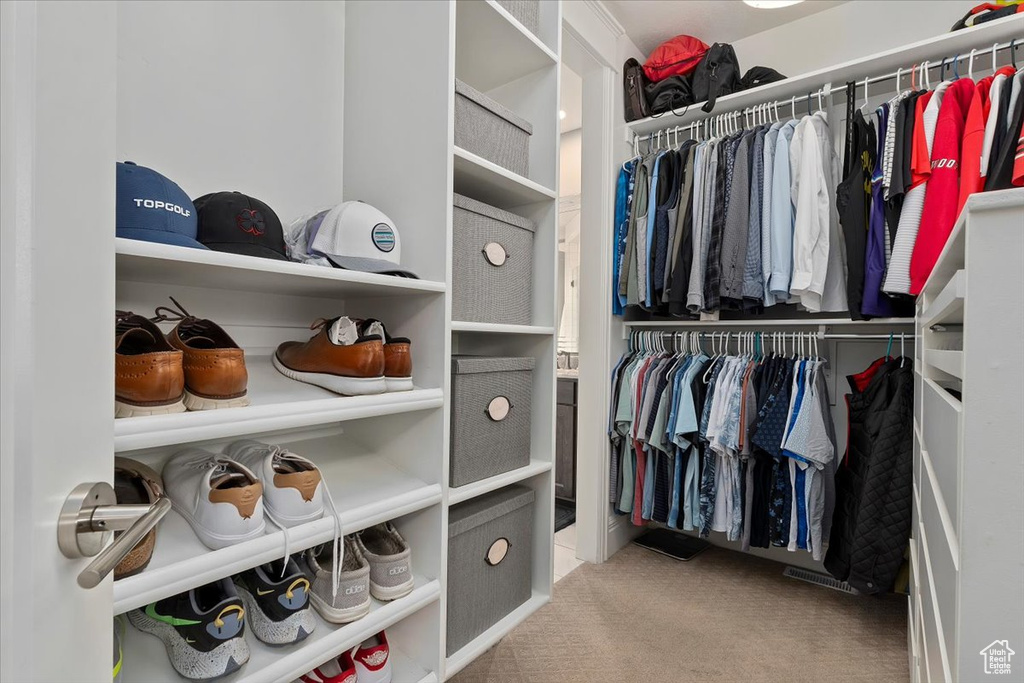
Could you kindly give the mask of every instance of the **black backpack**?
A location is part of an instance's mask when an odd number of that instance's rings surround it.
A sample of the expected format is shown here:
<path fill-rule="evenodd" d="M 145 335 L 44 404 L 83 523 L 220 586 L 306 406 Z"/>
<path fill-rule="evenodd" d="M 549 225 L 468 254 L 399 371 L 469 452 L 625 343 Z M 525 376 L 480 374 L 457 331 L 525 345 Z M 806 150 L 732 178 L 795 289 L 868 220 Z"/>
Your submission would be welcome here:
<path fill-rule="evenodd" d="M 651 114 L 655 115 L 686 107 L 695 103 L 689 78 L 682 76 L 672 76 L 655 83 L 649 83 L 645 91 Z"/>
<path fill-rule="evenodd" d="M 623 72 L 624 100 L 624 116 L 627 123 L 636 120 L 646 118 L 651 114 L 645 91 L 648 82 L 641 65 L 636 59 L 630 58 L 624 63 Z"/>
<path fill-rule="evenodd" d="M 740 70 L 737 58 L 733 48 L 730 44 L 715 43 L 703 57 L 693 73 L 691 85 L 695 101 L 707 100 L 701 109 L 705 112 L 712 112 L 718 96 L 732 94 L 740 89 Z"/>
<path fill-rule="evenodd" d="M 786 77 L 777 71 L 771 68 L 762 66 L 755 66 L 748 70 L 740 80 L 740 90 L 745 90 L 757 87 L 766 84 L 784 80 Z"/>

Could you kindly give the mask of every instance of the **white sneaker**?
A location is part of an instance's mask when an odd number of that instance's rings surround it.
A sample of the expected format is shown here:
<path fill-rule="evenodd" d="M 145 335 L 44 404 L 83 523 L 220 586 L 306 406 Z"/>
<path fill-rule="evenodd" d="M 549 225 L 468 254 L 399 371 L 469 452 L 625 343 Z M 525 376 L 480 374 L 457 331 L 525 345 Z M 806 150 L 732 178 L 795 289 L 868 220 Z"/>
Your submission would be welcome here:
<path fill-rule="evenodd" d="M 280 522 L 283 526 L 292 527 L 319 519 L 324 515 L 324 487 L 320 471 L 314 463 L 281 447 L 250 440 L 240 440 L 229 445 L 225 450 L 224 455 L 250 468 L 263 484 L 265 507 L 274 522 Z"/>
<path fill-rule="evenodd" d="M 357 675 L 358 683 L 392 683 L 392 669 L 389 654 L 389 646 L 385 633 L 382 631 L 362 643 L 353 654 Z"/>
<path fill-rule="evenodd" d="M 265 532 L 263 487 L 257 476 L 245 466 L 229 458 L 196 448 L 189 448 L 174 455 L 163 468 L 162 476 L 165 488 L 175 510 L 185 518 L 201 541 L 211 549 L 217 549 L 262 536 Z"/>

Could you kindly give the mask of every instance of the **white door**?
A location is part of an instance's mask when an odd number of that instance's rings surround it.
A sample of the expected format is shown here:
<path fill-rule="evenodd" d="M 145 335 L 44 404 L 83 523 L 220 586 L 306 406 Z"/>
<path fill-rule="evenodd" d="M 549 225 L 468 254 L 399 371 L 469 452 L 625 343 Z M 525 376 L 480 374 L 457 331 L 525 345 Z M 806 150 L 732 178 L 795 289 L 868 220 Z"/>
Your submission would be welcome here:
<path fill-rule="evenodd" d="M 113 463 L 113 363 L 116 8 L 110 2 L 1 2 L 0 11 L 0 349 L 0 681 L 110 681 L 112 658 L 112 588 L 110 576 L 90 591 L 79 587 L 75 579 L 89 559 L 68 560 L 58 551 L 56 526 L 67 493 L 82 482 L 111 482 Z"/>

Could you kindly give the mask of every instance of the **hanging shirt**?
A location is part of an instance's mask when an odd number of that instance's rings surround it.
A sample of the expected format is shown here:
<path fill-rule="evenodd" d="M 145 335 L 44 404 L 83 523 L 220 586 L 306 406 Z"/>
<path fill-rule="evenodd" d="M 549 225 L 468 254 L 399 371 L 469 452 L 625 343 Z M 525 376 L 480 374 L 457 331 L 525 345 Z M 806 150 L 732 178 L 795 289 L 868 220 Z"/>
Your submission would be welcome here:
<path fill-rule="evenodd" d="M 911 295 L 919 294 L 930 274 L 943 248 L 957 218 L 957 204 L 959 197 L 958 172 L 960 161 L 960 144 L 962 140 L 966 114 L 976 84 L 968 79 L 960 79 L 953 82 L 946 91 L 939 114 L 932 151 L 932 173 L 928 183 L 920 226 L 911 260 Z"/>
<path fill-rule="evenodd" d="M 877 111 L 879 148 L 876 157 L 876 162 L 871 181 L 872 193 L 872 201 L 869 216 L 869 226 L 865 256 L 865 273 L 861 312 L 865 317 L 888 317 L 893 314 L 888 298 L 881 293 L 881 286 L 885 273 L 885 263 L 884 246 L 886 229 L 884 214 L 885 206 L 882 187 L 882 173 L 881 166 L 885 134 L 889 121 L 889 112 L 887 104 L 882 104 Z"/>
<path fill-rule="evenodd" d="M 784 124 L 776 121 L 768 130 L 765 136 L 763 151 L 763 185 L 761 194 L 762 200 L 761 223 L 761 247 L 763 295 L 762 299 L 765 307 L 776 304 L 776 295 L 771 291 L 770 282 L 772 271 L 772 208 L 775 152 L 779 131 Z"/>
<path fill-rule="evenodd" d="M 763 150 L 767 127 L 762 126 L 755 129 L 753 144 L 751 150 L 749 193 L 749 222 L 747 230 L 746 260 L 743 276 L 743 289 L 744 311 L 759 307 L 763 304 L 764 283 L 762 273 L 761 232 L 763 204 L 762 199 L 762 190 L 764 182 L 764 154 Z"/>
<path fill-rule="evenodd" d="M 928 180 L 931 174 L 931 151 L 941 103 L 950 81 L 943 81 L 931 94 L 920 97 L 916 105 L 923 108 L 923 112 L 917 119 L 922 123 L 915 128 L 912 168 L 912 186 L 905 199 L 888 269 L 886 273 L 883 289 L 886 293 L 910 295 L 910 263 L 920 224 Z"/>
<path fill-rule="evenodd" d="M 1008 113 L 1008 124 L 1007 131 L 994 162 L 994 169 L 990 171 L 985 183 L 985 190 L 989 191 L 1010 188 L 1012 184 L 1013 169 L 1014 161 L 1019 144 L 1019 136 L 1018 132 L 1024 124 L 1024 95 L 1022 91 L 1024 87 L 1024 69 L 1013 77 L 1012 91 Z"/>
<path fill-rule="evenodd" d="M 792 170 L 791 193 L 795 214 L 793 237 L 793 273 L 789 294 L 799 297 L 801 304 L 811 312 L 821 312 L 829 254 L 829 197 L 831 190 L 828 180 L 825 176 L 816 132 L 811 124 L 812 116 L 802 118 L 795 130 L 790 151 L 790 165 Z"/>
<path fill-rule="evenodd" d="M 836 188 L 836 200 L 846 246 L 847 270 L 847 303 L 852 319 L 863 319 L 862 310 L 865 258 L 871 197 L 870 190 L 871 176 L 876 152 L 874 130 L 866 121 L 860 111 L 854 108 L 854 100 L 850 97 L 847 124 L 848 158 L 844 165 L 849 168 L 848 174 Z"/>
<path fill-rule="evenodd" d="M 774 162 L 772 188 L 771 249 L 772 272 L 770 279 L 770 289 L 780 302 L 788 301 L 792 274 L 792 257 L 794 222 L 794 209 L 791 191 L 791 161 L 790 144 L 798 122 L 793 120 L 783 125 L 779 130 L 777 138 Z"/>
<path fill-rule="evenodd" d="M 980 173 L 983 178 L 987 176 L 998 121 L 998 106 L 1003 87 L 1014 69 L 1005 67 L 993 73 L 989 94 L 989 110 L 986 114 L 986 121 L 980 161 Z"/>
<path fill-rule="evenodd" d="M 635 160 L 631 160 L 624 163 L 620 169 L 616 186 L 615 210 L 613 232 L 613 267 L 612 280 L 613 284 L 612 301 L 612 315 L 622 315 L 625 302 L 625 296 L 619 294 L 620 271 L 625 257 L 628 232 L 629 202 Z"/>

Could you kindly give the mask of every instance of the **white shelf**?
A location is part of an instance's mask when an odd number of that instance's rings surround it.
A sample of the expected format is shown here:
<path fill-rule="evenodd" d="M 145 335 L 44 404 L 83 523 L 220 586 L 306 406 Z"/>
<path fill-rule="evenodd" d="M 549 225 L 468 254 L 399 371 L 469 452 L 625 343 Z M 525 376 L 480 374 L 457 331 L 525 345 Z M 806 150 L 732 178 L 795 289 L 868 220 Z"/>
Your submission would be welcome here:
<path fill-rule="evenodd" d="M 456 146 L 453 151 L 454 159 L 454 191 L 486 203 L 504 208 L 511 206 L 557 199 L 556 192 L 529 179 L 514 173 L 494 163 Z"/>
<path fill-rule="evenodd" d="M 552 462 L 531 459 L 530 465 L 507 472 L 459 487 L 449 488 L 448 502 L 450 506 L 518 482 L 548 471 L 552 468 Z"/>
<path fill-rule="evenodd" d="M 945 350 L 925 349 L 924 354 L 924 362 L 926 366 L 929 366 L 958 379 L 963 379 L 963 365 L 964 355 L 962 350 Z"/>
<path fill-rule="evenodd" d="M 337 627 L 316 616 L 317 627 L 305 640 L 293 646 L 271 647 L 259 642 L 248 628 L 245 635 L 250 651 L 250 660 L 236 673 L 220 680 L 231 683 L 269 683 L 292 680 L 412 614 L 437 600 L 440 595 L 440 581 L 416 577 L 416 587 L 411 594 L 389 603 L 383 603 L 373 600 L 370 613 L 357 621 Z M 170 665 L 164 646 L 158 638 L 139 631 L 128 624 L 123 647 L 124 654 L 123 683 L 138 683 L 175 682 L 183 680 Z M 393 646 L 390 653 L 394 682 L 428 681 L 431 674 Z"/>
<path fill-rule="evenodd" d="M 149 566 L 139 574 L 114 582 L 114 614 L 120 613 L 281 557 L 285 549 L 284 534 L 268 521 L 266 534 L 260 538 L 214 551 L 202 544 L 186 521 L 174 510 L 159 523 L 155 550 Z M 301 452 L 319 465 L 338 509 L 343 534 L 347 534 L 440 503 L 442 495 L 441 485 L 424 482 L 400 470 L 379 454 L 345 456 L 342 452 L 333 457 L 315 450 L 310 446 Z M 293 553 L 332 539 L 334 525 L 329 517 L 289 529 L 289 551 Z M 337 441 L 331 441 L 335 450 L 339 448 Z"/>
<path fill-rule="evenodd" d="M 885 51 L 718 98 L 713 115 L 733 111 L 765 102 L 779 100 L 781 114 L 788 116 L 790 112 L 789 99 L 795 95 L 797 116 L 809 91 L 815 91 L 826 83 L 831 83 L 833 93 L 839 92 L 847 81 L 890 72 L 929 60 L 936 66 L 942 59 L 958 54 L 965 56 L 974 48 L 986 49 L 994 43 L 1020 37 L 1024 31 L 1024 17 L 1017 15 L 963 30 L 948 33 Z M 626 124 L 627 138 L 631 142 L 630 134 L 643 135 L 675 126 L 682 126 L 708 116 L 698 103 L 689 107 L 679 116 L 667 113 L 658 117 L 651 117 Z"/>
<path fill-rule="evenodd" d="M 269 356 L 247 356 L 248 393 L 251 403 L 248 407 L 118 419 L 114 421 L 114 444 L 116 452 L 243 435 L 385 415 L 437 408 L 443 405 L 443 391 L 439 389 L 416 389 L 406 392 L 393 392 L 369 396 L 339 396 L 319 387 L 286 378 L 273 367 Z"/>
<path fill-rule="evenodd" d="M 220 252 L 127 239 L 116 238 L 116 271 L 118 280 L 272 294 L 315 297 L 362 296 L 408 296 L 412 294 L 445 292 L 445 283 L 391 276 Z"/>
<path fill-rule="evenodd" d="M 447 658 L 445 672 L 448 678 L 452 677 L 485 652 L 531 615 L 550 601 L 550 596 L 534 590 L 530 599 L 507 615 L 483 633 L 452 655 Z"/>
<path fill-rule="evenodd" d="M 510 82 L 544 67 L 551 67 L 559 62 L 557 55 L 508 12 L 493 0 L 458 0 L 456 7 L 456 77 L 482 92 Z"/>
<path fill-rule="evenodd" d="M 966 275 L 964 270 L 958 270 L 929 305 L 921 317 L 923 327 L 930 327 L 939 324 L 963 324 L 964 301 L 966 292 Z"/>
<path fill-rule="evenodd" d="M 553 335 L 555 331 L 553 327 L 541 326 L 507 324 L 485 323 L 457 321 L 452 321 L 451 326 L 453 332 L 475 332 L 484 333 L 507 334 L 544 335 Z"/>
<path fill-rule="evenodd" d="M 867 320 L 854 320 L 847 318 L 818 318 L 809 317 L 805 318 L 772 319 L 768 318 L 752 318 L 744 320 L 720 320 L 716 321 L 688 320 L 623 321 L 623 325 L 629 328 L 652 328 L 675 327 L 704 328 L 744 327 L 810 327 L 823 325 L 828 326 L 873 326 L 890 327 L 896 325 L 913 325 L 915 320 L 911 317 L 905 318 L 878 318 Z"/>

